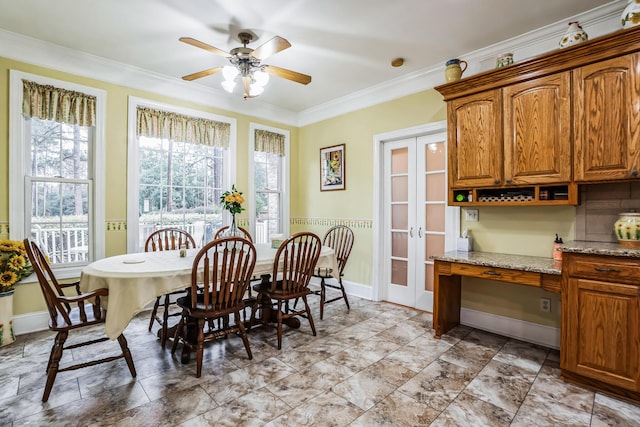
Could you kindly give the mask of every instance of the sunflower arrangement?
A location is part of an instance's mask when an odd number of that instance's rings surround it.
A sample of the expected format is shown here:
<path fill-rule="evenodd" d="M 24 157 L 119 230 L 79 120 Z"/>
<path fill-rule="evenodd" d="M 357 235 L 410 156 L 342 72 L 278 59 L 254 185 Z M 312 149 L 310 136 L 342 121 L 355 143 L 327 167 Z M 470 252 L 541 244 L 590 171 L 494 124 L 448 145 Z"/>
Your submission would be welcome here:
<path fill-rule="evenodd" d="M 28 259 L 23 242 L 10 240 L 0 240 L 0 292 L 7 292 L 13 290 L 15 285 L 23 278 L 29 275 L 34 271 Z"/>
<path fill-rule="evenodd" d="M 220 202 L 225 210 L 227 210 L 233 215 L 237 214 L 245 210 L 242 206 L 242 204 L 245 201 L 243 195 L 242 197 L 242 192 L 237 191 L 235 184 L 232 187 L 231 191 L 226 191 L 222 194 L 220 198 Z"/>

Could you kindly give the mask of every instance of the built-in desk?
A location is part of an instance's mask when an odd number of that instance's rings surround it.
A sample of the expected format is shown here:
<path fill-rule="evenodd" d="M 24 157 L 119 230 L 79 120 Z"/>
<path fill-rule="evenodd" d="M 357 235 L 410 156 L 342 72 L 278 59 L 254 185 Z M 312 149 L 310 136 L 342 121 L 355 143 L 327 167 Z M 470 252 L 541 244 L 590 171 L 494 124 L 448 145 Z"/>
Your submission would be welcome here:
<path fill-rule="evenodd" d="M 461 276 L 488 279 L 522 285 L 538 287 L 551 292 L 561 293 L 561 261 L 555 261 L 551 258 L 504 254 L 484 252 L 469 252 L 453 251 L 432 257 L 434 261 L 434 300 L 433 325 L 436 339 L 460 323 L 461 293 Z"/>

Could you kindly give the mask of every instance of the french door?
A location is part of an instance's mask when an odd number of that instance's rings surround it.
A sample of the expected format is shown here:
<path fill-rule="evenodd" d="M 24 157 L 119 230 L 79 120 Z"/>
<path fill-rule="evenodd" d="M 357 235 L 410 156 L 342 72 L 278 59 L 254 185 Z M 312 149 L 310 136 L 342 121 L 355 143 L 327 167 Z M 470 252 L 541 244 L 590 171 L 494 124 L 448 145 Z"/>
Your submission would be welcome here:
<path fill-rule="evenodd" d="M 433 302 L 433 262 L 430 257 L 450 249 L 446 243 L 447 229 L 452 230 L 451 223 L 456 217 L 457 210 L 446 206 L 447 187 L 446 172 L 446 131 L 440 133 L 408 138 L 384 143 L 383 152 L 383 239 L 383 283 L 385 287 L 382 298 L 391 302 L 432 312 Z"/>

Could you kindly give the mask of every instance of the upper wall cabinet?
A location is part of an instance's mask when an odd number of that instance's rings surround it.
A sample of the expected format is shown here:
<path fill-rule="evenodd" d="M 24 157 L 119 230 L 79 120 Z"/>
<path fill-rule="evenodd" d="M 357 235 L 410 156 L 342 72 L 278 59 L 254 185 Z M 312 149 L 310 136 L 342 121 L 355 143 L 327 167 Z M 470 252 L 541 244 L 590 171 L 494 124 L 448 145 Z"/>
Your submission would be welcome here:
<path fill-rule="evenodd" d="M 578 182 L 587 182 L 617 180 L 623 180 L 637 177 L 640 166 L 640 81 L 639 54 L 635 53 L 573 69 L 574 102 L 575 170 L 574 178 Z"/>
<path fill-rule="evenodd" d="M 504 165 L 505 175 L 504 184 L 534 184 L 567 183 L 571 181 L 571 164 L 568 160 L 571 156 L 570 120 L 571 114 L 570 91 L 570 72 L 564 72 L 508 86 L 503 89 L 504 127 Z"/>
<path fill-rule="evenodd" d="M 497 89 L 471 95 L 451 101 L 448 105 L 448 154 L 449 182 L 450 186 L 455 188 L 492 186 L 501 184 L 503 175 L 502 158 L 503 153 L 502 140 L 502 112 L 501 91 Z"/>
<path fill-rule="evenodd" d="M 505 67 L 484 72 L 461 80 L 436 87 L 448 105 L 449 203 L 459 205 L 472 204 L 577 204 L 577 183 L 629 180 L 637 178 L 640 165 L 640 52 L 640 26 L 600 37 L 565 49 L 560 49 Z"/>

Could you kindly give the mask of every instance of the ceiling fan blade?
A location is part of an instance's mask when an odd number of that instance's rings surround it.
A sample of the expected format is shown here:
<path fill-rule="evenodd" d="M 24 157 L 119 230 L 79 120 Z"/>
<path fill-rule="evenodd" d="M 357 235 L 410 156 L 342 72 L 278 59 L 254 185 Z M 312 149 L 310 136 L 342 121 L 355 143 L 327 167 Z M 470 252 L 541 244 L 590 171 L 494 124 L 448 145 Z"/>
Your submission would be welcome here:
<path fill-rule="evenodd" d="M 180 37 L 179 40 L 180 41 L 193 46 L 203 49 L 215 54 L 226 57 L 230 57 L 230 54 L 222 50 L 190 37 Z"/>
<path fill-rule="evenodd" d="M 311 76 L 282 68 L 270 65 L 265 65 L 264 67 L 266 72 L 273 75 L 306 85 L 311 82 L 312 78 Z"/>
<path fill-rule="evenodd" d="M 183 76 L 182 79 L 185 80 L 190 81 L 210 75 L 220 72 L 222 69 L 222 67 L 216 67 L 209 69 L 205 70 L 191 74 Z"/>
<path fill-rule="evenodd" d="M 274 54 L 291 47 L 291 45 L 286 39 L 276 36 L 271 39 L 255 49 L 252 54 L 256 59 L 263 60 L 269 57 Z"/>

